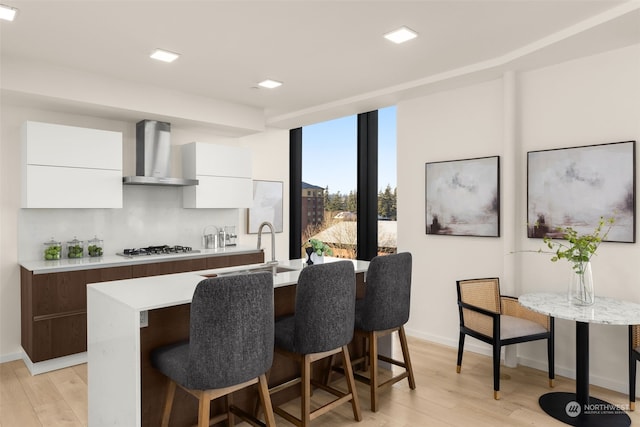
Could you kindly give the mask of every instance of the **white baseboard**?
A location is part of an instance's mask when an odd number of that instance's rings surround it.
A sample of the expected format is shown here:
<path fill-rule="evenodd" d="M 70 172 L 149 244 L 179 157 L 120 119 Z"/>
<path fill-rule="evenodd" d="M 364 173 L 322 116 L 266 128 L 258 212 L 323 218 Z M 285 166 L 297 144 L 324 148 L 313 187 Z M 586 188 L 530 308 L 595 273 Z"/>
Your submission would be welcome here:
<path fill-rule="evenodd" d="M 596 375 L 590 374 L 589 379 L 590 384 L 602 387 L 611 390 L 626 394 L 628 393 L 628 385 L 626 382 L 614 381 L 609 378 Z M 518 363 L 525 366 L 544 371 L 547 371 L 547 360 L 537 360 L 518 356 Z M 575 380 L 576 376 L 575 368 L 569 368 L 562 366 L 558 366 L 556 363 L 555 370 L 556 375 L 558 375 Z"/>
<path fill-rule="evenodd" d="M 626 382 L 614 381 L 609 378 L 596 375 L 590 375 L 589 380 L 590 384 L 623 393 L 628 393 L 628 385 Z M 458 340 L 424 333 L 411 329 L 405 328 L 407 335 L 413 337 L 440 344 L 457 349 L 458 345 Z M 470 351 L 492 357 L 491 347 L 467 336 L 465 343 L 465 351 Z M 547 359 L 539 360 L 518 356 L 517 358 L 518 364 L 547 372 Z M 575 380 L 576 376 L 575 367 L 560 366 L 555 364 L 555 374 Z M 457 362 L 454 358 L 452 365 Z"/>
<path fill-rule="evenodd" d="M 0 363 L 4 363 L 13 361 L 18 360 L 22 358 L 22 354 L 23 353 L 19 352 L 18 353 L 14 353 L 2 355 L 0 355 Z"/>
<path fill-rule="evenodd" d="M 412 337 L 418 338 L 423 340 L 440 344 L 453 348 L 457 350 L 458 346 L 458 340 L 445 337 L 428 334 L 423 333 L 409 328 L 405 328 L 406 334 Z M 467 337 L 465 341 L 465 351 L 469 351 L 485 355 L 491 357 L 492 355 L 492 350 L 490 345 L 483 343 L 471 337 Z M 453 359 L 451 363 L 455 364 L 457 360 Z"/>
<path fill-rule="evenodd" d="M 31 375 L 35 375 L 60 369 L 85 363 L 87 362 L 87 352 L 80 353 L 39 362 L 32 362 L 26 353 L 23 351 L 22 358 Z"/>

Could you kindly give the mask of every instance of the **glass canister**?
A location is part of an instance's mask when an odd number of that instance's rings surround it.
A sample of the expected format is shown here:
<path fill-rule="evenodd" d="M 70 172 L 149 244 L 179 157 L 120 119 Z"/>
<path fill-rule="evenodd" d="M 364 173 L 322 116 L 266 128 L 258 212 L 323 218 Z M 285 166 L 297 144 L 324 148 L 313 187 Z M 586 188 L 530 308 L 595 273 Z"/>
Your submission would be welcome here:
<path fill-rule="evenodd" d="M 78 258 L 82 258 L 84 254 L 84 241 L 80 241 L 74 236 L 73 240 L 67 242 L 67 257 L 71 259 Z"/>
<path fill-rule="evenodd" d="M 98 238 L 97 236 L 94 236 L 94 239 L 89 240 L 88 243 L 87 250 L 89 257 L 99 257 L 103 255 L 103 240 Z"/>
<path fill-rule="evenodd" d="M 61 242 L 57 241 L 52 237 L 50 241 L 44 243 L 45 247 L 44 254 L 44 260 L 59 260 L 61 257 Z"/>

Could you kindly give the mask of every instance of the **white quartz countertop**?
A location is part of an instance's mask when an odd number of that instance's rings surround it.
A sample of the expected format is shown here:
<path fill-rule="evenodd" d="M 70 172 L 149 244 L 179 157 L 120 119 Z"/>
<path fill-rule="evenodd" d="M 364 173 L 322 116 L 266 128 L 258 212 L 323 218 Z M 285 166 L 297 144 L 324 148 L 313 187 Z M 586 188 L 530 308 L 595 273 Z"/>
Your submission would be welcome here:
<path fill-rule="evenodd" d="M 135 310 L 142 311 L 190 303 L 196 286 L 201 281 L 205 279 L 207 275 L 240 272 L 266 265 L 267 264 L 252 264 L 248 265 L 174 274 L 88 284 L 88 291 L 101 293 Z M 277 265 L 294 269 L 287 272 L 281 272 L 274 276 L 274 288 L 297 283 L 300 272 L 306 265 L 303 259 L 280 261 Z M 369 261 L 349 260 L 353 262 L 356 273 L 367 272 Z M 325 257 L 325 262 L 344 261 L 339 258 Z"/>
<path fill-rule="evenodd" d="M 594 305 L 584 306 L 580 306 L 572 304 L 568 301 L 566 294 L 552 293 L 532 293 L 522 295 L 518 299 L 522 305 L 534 311 L 555 317 L 579 322 L 621 325 L 640 324 L 640 304 L 606 297 L 596 297 Z"/>
<path fill-rule="evenodd" d="M 99 257 L 86 257 L 78 259 L 64 259 L 52 261 L 40 260 L 22 261 L 18 262 L 21 266 L 35 274 L 40 274 L 110 267 L 179 260 L 194 259 L 219 255 L 234 255 L 246 253 L 254 253 L 260 251 L 256 248 L 247 246 L 227 246 L 229 247 L 214 249 L 201 249 L 196 253 L 192 252 L 177 254 L 136 256 L 131 258 L 117 255 L 106 255 Z"/>

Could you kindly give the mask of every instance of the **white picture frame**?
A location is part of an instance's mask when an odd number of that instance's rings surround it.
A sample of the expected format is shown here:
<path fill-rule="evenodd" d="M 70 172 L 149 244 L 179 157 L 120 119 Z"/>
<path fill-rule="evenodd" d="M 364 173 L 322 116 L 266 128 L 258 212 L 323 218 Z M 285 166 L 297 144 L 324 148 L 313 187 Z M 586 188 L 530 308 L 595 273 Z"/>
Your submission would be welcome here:
<path fill-rule="evenodd" d="M 247 223 L 248 234 L 256 234 L 261 223 L 266 221 L 272 224 L 275 232 L 279 233 L 283 232 L 283 195 L 284 183 L 280 181 L 253 180 L 253 202 L 251 208 L 248 209 L 248 225 Z"/>

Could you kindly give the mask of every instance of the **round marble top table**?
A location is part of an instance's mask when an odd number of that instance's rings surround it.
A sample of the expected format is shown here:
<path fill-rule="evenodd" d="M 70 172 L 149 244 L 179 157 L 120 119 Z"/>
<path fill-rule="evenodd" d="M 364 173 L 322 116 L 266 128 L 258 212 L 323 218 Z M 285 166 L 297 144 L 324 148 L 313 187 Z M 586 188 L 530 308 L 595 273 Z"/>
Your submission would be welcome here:
<path fill-rule="evenodd" d="M 544 411 L 551 416 L 565 423 L 575 426 L 601 426 L 614 427 L 621 426 L 628 427 L 631 421 L 628 415 L 621 409 L 605 401 L 589 396 L 589 323 L 620 325 L 640 324 L 640 304 L 603 297 L 596 297 L 594 305 L 586 306 L 573 305 L 569 302 L 566 294 L 554 293 L 532 293 L 522 295 L 518 299 L 522 305 L 534 311 L 554 317 L 576 321 L 576 393 L 566 393 L 560 392 L 548 393 L 540 397 L 539 404 Z"/>

